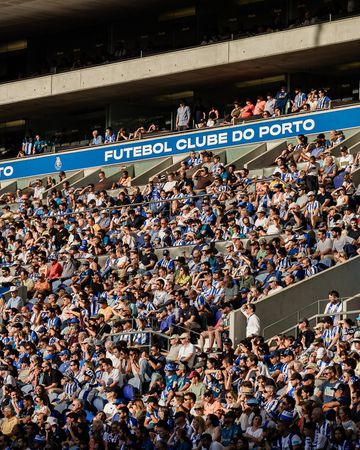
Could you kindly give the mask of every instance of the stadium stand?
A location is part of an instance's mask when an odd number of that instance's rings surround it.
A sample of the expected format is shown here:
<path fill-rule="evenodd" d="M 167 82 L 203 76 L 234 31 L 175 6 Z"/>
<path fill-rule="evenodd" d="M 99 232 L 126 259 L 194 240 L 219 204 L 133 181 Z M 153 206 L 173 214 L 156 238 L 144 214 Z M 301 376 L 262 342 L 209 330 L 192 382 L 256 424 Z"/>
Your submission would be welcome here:
<path fill-rule="evenodd" d="M 329 446 L 353 444 L 357 431 L 331 421 L 331 414 L 349 414 L 358 405 L 359 330 L 360 314 L 356 295 L 359 258 L 358 189 L 350 180 L 357 171 L 359 133 L 356 129 L 324 135 L 310 135 L 293 140 L 240 146 L 213 152 L 203 151 L 161 160 L 108 167 L 34 179 L 18 180 L 2 188 L 3 213 L 0 219 L 2 234 L 2 274 L 0 281 L 3 289 L 1 343 L 3 354 L 1 372 L 4 379 L 2 432 L 5 443 L 18 442 L 17 431 L 25 427 L 40 447 L 53 439 L 57 445 L 85 446 L 100 442 L 139 448 L 139 435 L 150 447 L 171 448 L 176 444 L 189 448 L 240 445 L 267 448 L 304 448 L 320 441 Z M 313 305 L 324 293 L 324 285 L 331 289 L 326 310 Z M 302 421 L 307 407 L 320 422 Z M 285 334 L 265 341 L 286 328 L 290 332 L 296 321 L 294 336 Z M 325 390 L 329 378 L 335 390 Z M 324 415 L 328 429 L 321 428 Z M 300 317 L 301 310 L 310 318 Z"/>
<path fill-rule="evenodd" d="M 85 0 L 53 2 L 23 0 L 21 5 L 8 0 L 0 17 L 0 79 L 31 78 L 0 85 L 0 144 L 4 143 L 0 172 L 0 450 L 360 450 L 360 293 L 358 279 L 360 264 L 360 114 L 356 52 L 360 39 L 357 1 L 314 0 L 310 5 L 294 0 L 232 0 L 221 6 L 211 2 L 170 2 L 151 0 L 143 2 Z M 170 121 L 162 119 L 177 102 Z M 206 93 L 206 109 L 200 99 L 200 92 Z M 175 52 L 196 43 L 199 47 Z M 107 45 L 99 44 L 105 33 Z"/>

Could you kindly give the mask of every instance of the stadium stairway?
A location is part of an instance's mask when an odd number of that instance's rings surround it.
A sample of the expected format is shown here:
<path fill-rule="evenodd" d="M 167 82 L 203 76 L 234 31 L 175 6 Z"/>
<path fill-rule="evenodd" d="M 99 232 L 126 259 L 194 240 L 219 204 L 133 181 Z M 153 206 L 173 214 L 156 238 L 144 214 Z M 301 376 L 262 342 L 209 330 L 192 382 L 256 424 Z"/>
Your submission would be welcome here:
<path fill-rule="evenodd" d="M 264 335 L 272 337 L 266 337 L 267 343 L 274 339 L 278 335 L 291 335 L 296 336 L 298 331 L 298 325 L 302 318 L 307 318 L 310 326 L 312 328 L 318 324 L 325 315 L 326 317 L 325 310 L 326 306 L 329 301 L 329 298 L 323 298 L 317 300 L 305 308 L 294 311 L 291 314 L 268 326 L 264 330 Z M 340 301 L 342 302 L 342 311 L 334 314 L 336 320 L 340 320 L 346 318 L 355 321 L 360 312 L 360 293 L 358 292 L 351 296 L 340 297 Z M 277 330 L 277 334 L 273 334 L 273 330 Z M 283 324 L 287 324 L 285 329 Z M 293 323 L 289 326 L 289 322 Z M 315 309 L 317 312 L 314 314 Z M 279 334 L 280 327 L 281 329 Z"/>
<path fill-rule="evenodd" d="M 336 290 L 340 293 L 341 297 L 349 297 L 354 295 L 359 291 L 358 275 L 360 272 L 360 255 L 359 255 L 343 263 L 335 266 L 318 274 L 299 282 L 294 285 L 283 289 L 277 293 L 256 302 L 256 314 L 260 319 L 262 332 L 265 339 L 269 338 L 292 326 L 294 312 L 301 309 L 307 311 L 307 316 L 311 316 L 318 313 L 316 300 L 325 297 L 330 290 Z M 236 344 L 246 337 L 246 318 L 239 309 L 231 312 L 230 325 L 230 336 L 234 343 Z M 359 299 L 354 306 L 359 309 Z"/>

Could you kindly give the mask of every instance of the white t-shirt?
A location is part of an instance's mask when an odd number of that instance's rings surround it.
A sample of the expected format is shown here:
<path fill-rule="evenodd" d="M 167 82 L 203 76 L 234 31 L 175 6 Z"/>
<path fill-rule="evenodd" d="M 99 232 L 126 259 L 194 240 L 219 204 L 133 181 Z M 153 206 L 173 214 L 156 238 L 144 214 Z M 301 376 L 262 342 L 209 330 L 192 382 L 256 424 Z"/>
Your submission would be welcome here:
<path fill-rule="evenodd" d="M 193 355 L 187 363 L 189 367 L 192 367 L 194 362 L 195 356 L 195 349 L 193 344 L 189 343 L 185 345 L 181 345 L 179 349 L 179 351 L 178 358 L 181 362 L 182 358 L 187 358 L 191 355 Z"/>
<path fill-rule="evenodd" d="M 172 181 L 167 181 L 163 187 L 163 188 L 165 192 L 169 192 L 173 190 L 172 189 L 176 186 L 177 182 L 178 181 L 174 180 Z"/>
<path fill-rule="evenodd" d="M 35 186 L 34 189 L 33 198 L 36 199 L 41 199 L 45 191 L 45 187 L 43 186 Z"/>
<path fill-rule="evenodd" d="M 111 384 L 114 382 L 118 382 L 119 384 L 120 379 L 120 375 L 119 370 L 114 368 L 110 373 L 104 371 L 101 377 L 102 381 L 103 381 L 107 384 L 105 385 Z"/>
<path fill-rule="evenodd" d="M 342 156 L 338 158 L 339 167 L 340 169 L 344 169 L 348 166 L 352 165 L 354 161 L 354 158 L 352 154 L 347 154 L 346 156 Z"/>
<path fill-rule="evenodd" d="M 263 430 L 262 428 L 259 428 L 255 430 L 252 430 L 252 427 L 248 427 L 246 430 L 246 434 L 254 438 L 258 439 L 262 436 Z M 256 443 L 250 442 L 249 443 L 249 447 L 250 449 L 254 448 L 255 444 Z"/>
<path fill-rule="evenodd" d="M 105 405 L 103 410 L 106 415 L 108 418 L 112 417 L 116 414 L 117 410 L 117 408 L 115 404 L 110 402 Z"/>

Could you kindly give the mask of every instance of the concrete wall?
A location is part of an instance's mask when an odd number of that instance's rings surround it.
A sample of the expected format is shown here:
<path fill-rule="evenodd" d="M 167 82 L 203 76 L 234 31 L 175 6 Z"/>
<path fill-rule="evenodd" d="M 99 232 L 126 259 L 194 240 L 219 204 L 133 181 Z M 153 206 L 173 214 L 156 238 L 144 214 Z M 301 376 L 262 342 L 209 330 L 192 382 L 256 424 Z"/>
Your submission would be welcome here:
<path fill-rule="evenodd" d="M 145 185 L 149 182 L 149 178 L 153 176 L 166 170 L 172 165 L 173 161 L 172 157 L 168 157 L 170 158 L 150 160 L 151 164 L 147 167 L 149 168 L 136 175 L 136 177 L 132 181 L 132 185 Z M 135 172 L 137 172 L 136 169 L 135 167 Z"/>
<path fill-rule="evenodd" d="M 338 21 L 306 27 L 306 31 L 301 28 L 222 43 L 178 51 L 95 67 L 76 70 L 70 72 L 4 84 L 0 86 L 0 105 L 19 102 L 95 89 L 101 87 L 126 84 L 138 81 L 171 75 L 180 75 L 187 72 L 231 64 L 236 64 L 256 59 L 303 51 L 360 40 L 360 18 L 356 17 Z"/>
<path fill-rule="evenodd" d="M 257 169 L 262 169 L 274 165 L 275 160 L 281 153 L 281 152 L 287 148 L 287 141 L 282 141 L 275 146 L 252 159 L 245 164 L 245 167 L 250 170 Z"/>
<path fill-rule="evenodd" d="M 355 186 L 359 186 L 357 185 L 360 184 L 360 168 L 359 168 L 352 173 L 352 178 L 355 185 Z"/>
<path fill-rule="evenodd" d="M 256 303 L 256 314 L 259 316 L 264 336 L 267 339 L 277 334 L 293 325 L 298 319 L 297 311 L 302 310 L 302 315 L 308 317 L 318 313 L 316 305 L 310 305 L 320 299 L 326 298 L 329 291 L 334 289 L 339 291 L 341 297 L 345 297 L 354 295 L 360 291 L 357 275 L 360 273 L 360 255 L 347 262 L 329 269 L 301 282 L 291 287 L 283 289 L 279 293 L 266 298 Z M 245 338 L 246 321 L 240 310 L 236 310 L 231 314 L 230 331 L 230 336 L 233 340 L 236 343 Z M 357 305 L 351 304 L 352 308 L 360 308 L 360 300 Z M 270 328 L 267 327 L 277 322 L 279 322 Z"/>
<path fill-rule="evenodd" d="M 340 147 L 344 145 L 348 148 L 353 155 L 355 155 L 354 151 L 355 150 L 351 147 L 360 142 L 360 131 L 356 130 L 357 131 L 351 134 L 351 130 L 348 131 L 350 132 L 345 131 L 345 136 L 348 136 L 345 140 L 336 146 L 331 149 L 331 155 L 336 156 L 336 157 L 340 156 Z"/>
<path fill-rule="evenodd" d="M 232 159 L 229 159 L 230 162 L 226 165 L 234 164 L 238 170 L 246 166 L 246 163 L 252 159 L 266 152 L 267 147 L 267 143 L 262 143 L 258 145 L 250 147 L 238 147 L 237 156 L 232 154 Z"/>

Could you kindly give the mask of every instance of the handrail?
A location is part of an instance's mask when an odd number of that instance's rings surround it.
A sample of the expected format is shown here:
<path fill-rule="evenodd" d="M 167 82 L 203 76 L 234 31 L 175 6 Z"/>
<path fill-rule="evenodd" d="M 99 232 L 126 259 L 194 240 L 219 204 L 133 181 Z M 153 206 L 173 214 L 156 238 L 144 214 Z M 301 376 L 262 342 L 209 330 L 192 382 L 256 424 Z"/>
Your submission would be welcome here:
<path fill-rule="evenodd" d="M 138 347 L 144 348 L 150 348 L 153 344 L 153 336 L 157 336 L 163 339 L 167 339 L 167 345 L 169 348 L 169 344 L 170 336 L 148 328 L 143 329 L 145 330 L 132 331 L 128 331 L 116 333 L 107 333 L 102 336 L 107 340 L 113 341 L 113 338 L 120 337 L 133 336 L 141 334 L 147 334 L 149 337 L 149 342 L 146 344 L 138 345 Z M 130 342 L 132 346 L 133 344 L 132 339 L 130 339 Z"/>
<path fill-rule="evenodd" d="M 322 318 L 327 316 L 327 314 L 318 314 L 314 315 L 307 319 L 310 321 L 315 319 Z M 293 326 L 285 330 L 281 333 L 278 334 L 285 334 L 292 330 L 296 329 L 296 325 Z M 359 314 L 360 312 L 360 308 L 359 310 L 354 310 L 348 311 L 345 313 L 350 314 Z M 336 316 L 340 315 L 344 315 L 344 312 L 340 312 L 336 313 L 332 313 L 331 315 L 336 315 Z M 268 343 L 272 341 L 275 337 L 274 336 L 265 341 Z"/>
<path fill-rule="evenodd" d="M 290 318 L 296 314 L 297 314 L 298 322 L 302 316 L 301 312 L 309 308 L 314 305 L 318 304 L 318 313 L 320 313 L 320 302 L 329 301 L 329 298 L 319 299 L 311 303 L 304 308 L 301 309 L 294 312 L 275 322 L 268 326 L 264 327 L 263 332 L 265 335 L 265 330 L 267 330 L 272 327 Z M 347 300 L 345 299 L 351 299 L 354 297 L 340 297 L 339 300 L 345 300 L 343 303 Z"/>
<path fill-rule="evenodd" d="M 144 201 L 139 203 L 135 203 L 123 205 L 116 205 L 109 207 L 103 207 L 89 208 L 79 211 L 73 212 L 56 213 L 46 217 L 66 217 L 78 214 L 89 213 L 93 212 L 94 209 L 107 211 L 120 210 L 124 208 L 135 208 L 139 206 L 150 205 L 155 204 L 172 202 L 176 201 L 180 202 L 184 202 L 190 199 L 195 199 L 205 197 L 211 197 L 215 195 L 220 195 L 221 193 L 217 194 L 211 193 L 206 193 L 200 194 L 201 193 L 189 196 L 185 196 L 177 198 L 171 198 L 155 200 Z M 270 176 L 254 180 L 247 184 L 244 188 L 245 191 L 249 186 L 266 181 L 271 181 L 280 180 L 279 177 Z M 26 216 L 29 218 L 37 218 L 40 216 Z"/>
<path fill-rule="evenodd" d="M 344 310 L 340 312 L 337 312 L 331 313 L 331 316 L 344 316 L 350 314 L 358 314 L 360 313 L 360 309 L 358 310 Z M 322 313 L 318 313 L 309 317 L 308 320 L 311 321 L 320 318 L 328 316 L 329 314 Z M 342 303 L 345 305 L 350 301 L 358 297 L 360 297 L 360 293 L 359 293 L 349 297 L 342 297 L 347 299 Z M 296 324 L 284 330 L 280 333 L 277 334 L 285 334 L 292 330 L 294 330 L 297 328 L 298 322 Z M 274 339 L 274 335 L 266 341 L 269 342 Z M 318 302 L 322 301 L 326 299 L 321 299 L 323 300 L 318 300 Z M 316 304 L 317 302 L 313 302 L 312 305 Z M 268 328 L 270 327 L 265 327 L 264 330 Z M 290 317 L 292 316 L 287 316 Z"/>

